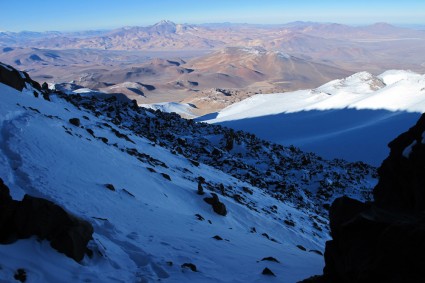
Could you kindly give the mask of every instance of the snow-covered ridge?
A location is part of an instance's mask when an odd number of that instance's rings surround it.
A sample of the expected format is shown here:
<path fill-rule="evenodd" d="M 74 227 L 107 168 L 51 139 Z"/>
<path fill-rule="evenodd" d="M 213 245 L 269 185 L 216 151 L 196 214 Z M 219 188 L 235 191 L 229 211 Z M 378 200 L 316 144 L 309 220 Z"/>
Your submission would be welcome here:
<path fill-rule="evenodd" d="M 210 123 L 218 123 L 232 128 L 251 132 L 261 137 L 283 145 L 295 145 L 307 151 L 313 151 L 328 158 L 341 158 L 352 161 L 360 160 L 378 166 L 388 154 L 387 144 L 419 118 L 421 112 L 425 112 L 425 76 L 410 71 L 396 70 L 391 70 L 375 76 L 367 72 L 356 73 L 346 78 L 331 81 L 317 88 L 284 93 L 268 94 L 259 94 L 229 106 L 217 113 L 198 118 L 198 120 Z"/>
<path fill-rule="evenodd" d="M 410 71 L 392 70 L 376 76 L 366 72 L 357 73 L 349 77 L 332 81 L 321 86 L 316 89 L 274 94 L 262 94 L 253 96 L 247 99 L 232 105 L 220 111 L 215 119 L 208 121 L 212 123 L 256 117 L 281 113 L 290 113 L 311 110 L 322 110 L 352 108 L 355 109 L 383 109 L 392 111 L 425 112 L 425 76 Z"/>

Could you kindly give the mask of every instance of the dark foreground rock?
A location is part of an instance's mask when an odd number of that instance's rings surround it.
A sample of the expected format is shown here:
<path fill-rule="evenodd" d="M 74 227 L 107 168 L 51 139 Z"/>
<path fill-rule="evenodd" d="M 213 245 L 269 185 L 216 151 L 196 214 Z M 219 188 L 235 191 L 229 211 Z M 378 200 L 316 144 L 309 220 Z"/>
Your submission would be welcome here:
<path fill-rule="evenodd" d="M 391 151 L 389 156 L 378 170 L 380 178 L 378 185 L 374 189 L 374 202 L 364 203 L 345 197 L 336 199 L 330 209 L 330 221 L 332 240 L 327 242 L 325 254 L 325 266 L 323 275 L 313 277 L 301 282 L 336 282 L 340 283 L 351 282 L 382 282 L 391 283 L 408 282 L 413 283 L 425 282 L 425 146 L 423 139 L 425 131 L 425 115 L 422 115 L 417 124 L 406 132 L 402 134 L 389 144 Z"/>
<path fill-rule="evenodd" d="M 91 224 L 72 215 L 59 206 L 48 200 L 25 195 L 22 201 L 16 201 L 11 198 L 9 192 L 9 188 L 4 184 L 2 179 L 0 179 L 0 244 L 9 244 L 14 242 L 19 239 L 24 239 L 33 236 L 50 241 L 52 247 L 78 262 L 82 260 L 87 250 L 87 244 L 92 239 L 93 229 Z"/>

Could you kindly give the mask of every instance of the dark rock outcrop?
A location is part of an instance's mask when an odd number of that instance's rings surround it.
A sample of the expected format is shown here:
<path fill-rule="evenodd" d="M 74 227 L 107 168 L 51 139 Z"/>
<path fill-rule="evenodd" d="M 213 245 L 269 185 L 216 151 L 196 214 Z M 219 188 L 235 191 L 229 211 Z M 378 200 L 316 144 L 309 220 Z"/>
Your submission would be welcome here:
<path fill-rule="evenodd" d="M 422 115 L 417 124 L 388 144 L 391 150 L 389 157 L 386 159 L 378 170 L 380 180 L 374 191 L 375 203 L 381 207 L 404 212 L 420 212 L 425 210 L 425 174 L 424 170 L 425 164 L 425 144 L 423 144 L 423 134 L 425 130 L 425 115 Z"/>
<path fill-rule="evenodd" d="M 227 214 L 227 210 L 225 205 L 221 202 L 220 201 L 217 194 L 213 193 L 211 193 L 212 197 L 208 198 L 204 198 L 204 201 L 211 205 L 215 213 L 220 214 L 218 215 L 226 216 Z"/>
<path fill-rule="evenodd" d="M 19 91 L 21 91 L 25 88 L 26 84 L 27 83 L 39 91 L 41 91 L 41 87 L 39 83 L 32 80 L 26 72 L 22 72 L 17 70 L 10 66 L 2 63 L 0 63 L 0 82 L 5 84 Z"/>
<path fill-rule="evenodd" d="M 415 283 L 424 282 L 425 274 L 425 147 L 423 140 L 425 129 L 425 113 L 413 128 L 402 134 L 389 144 L 391 151 L 389 156 L 378 170 L 380 178 L 378 185 L 374 189 L 374 202 L 364 203 L 345 197 L 336 199 L 330 209 L 330 221 L 332 240 L 326 243 L 324 275 L 313 277 L 302 282 L 336 282 L 340 283 L 369 282 L 382 282 L 391 283 L 406 282 Z"/>
<path fill-rule="evenodd" d="M 93 229 L 91 224 L 72 215 L 59 206 L 48 200 L 25 195 L 22 201 L 16 201 L 11 198 L 9 193 L 9 189 L 0 178 L 0 244 L 9 244 L 19 239 L 24 239 L 33 236 L 50 241 L 52 247 L 78 262 L 82 260 L 87 250 L 87 244 L 92 239 Z"/>

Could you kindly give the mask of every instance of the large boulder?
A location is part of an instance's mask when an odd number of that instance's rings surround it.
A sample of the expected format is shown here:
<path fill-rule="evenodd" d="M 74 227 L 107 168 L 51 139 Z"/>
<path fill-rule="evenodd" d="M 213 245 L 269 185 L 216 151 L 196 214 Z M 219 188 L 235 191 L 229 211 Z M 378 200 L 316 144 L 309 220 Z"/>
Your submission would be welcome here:
<path fill-rule="evenodd" d="M 330 209 L 330 223 L 332 239 L 326 243 L 324 275 L 316 276 L 302 282 L 336 282 L 340 283 L 369 282 L 380 282 L 393 283 L 406 282 L 415 283 L 424 282 L 425 274 L 425 150 L 425 113 L 413 128 L 402 134 L 389 144 L 391 151 L 389 156 L 378 170 L 380 178 L 378 185 L 374 189 L 374 202 L 364 203 L 345 197 L 336 199 Z"/>
<path fill-rule="evenodd" d="M 92 239 L 93 229 L 91 224 L 72 215 L 59 206 L 48 200 L 25 195 L 22 201 L 15 201 L 10 197 L 8 188 L 0 178 L 0 244 L 8 244 L 20 239 L 24 239 L 33 236 L 50 241 L 52 247 L 78 262 L 82 260 L 87 250 L 87 244 Z"/>

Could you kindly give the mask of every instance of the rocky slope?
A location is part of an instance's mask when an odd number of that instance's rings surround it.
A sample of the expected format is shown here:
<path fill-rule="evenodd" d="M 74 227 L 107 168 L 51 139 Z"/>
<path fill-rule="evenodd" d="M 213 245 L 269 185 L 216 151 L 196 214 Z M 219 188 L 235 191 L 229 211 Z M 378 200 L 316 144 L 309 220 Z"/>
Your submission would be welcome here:
<path fill-rule="evenodd" d="M 425 150 L 424 138 L 425 128 L 425 115 L 421 116 L 416 125 L 398 137 L 389 144 L 391 151 L 389 156 L 378 170 L 380 179 L 374 190 L 374 201 L 364 203 L 346 197 L 336 199 L 330 210 L 330 223 L 332 240 L 326 243 L 325 260 L 324 276 L 312 278 L 302 282 L 422 282 L 425 274 L 423 267 L 425 260 L 425 248 L 423 241 L 425 234 L 425 194 L 424 190 L 425 178 L 423 171 L 425 164 L 424 154 Z"/>
<path fill-rule="evenodd" d="M 58 253 L 41 237 L 26 238 L 8 245 L 0 245 L 0 280 L 12 281 L 14 277 L 21 278 L 24 273 L 30 282 L 131 282 L 135 281 L 152 282 L 166 279 L 170 282 L 263 282 L 273 280 L 275 274 L 283 282 L 294 282 L 318 272 L 323 265 L 322 251 L 328 236 L 326 215 L 331 201 L 339 195 L 348 195 L 364 200 L 370 198 L 370 189 L 375 183 L 375 169 L 363 163 L 350 163 L 340 160 L 325 160 L 311 153 L 305 153 L 296 148 L 279 146 L 246 133 L 183 119 L 176 115 L 141 108 L 133 101 L 120 97 L 101 98 L 87 94 L 67 94 L 48 90 L 43 86 L 39 91 L 26 82 L 22 92 L 0 83 L 0 176 L 10 191 L 12 202 L 23 200 L 25 194 L 53 202 L 93 227 L 92 239 L 88 243 L 89 253 L 77 255 L 78 263 Z M 25 75 L 8 66 L 0 65 L 5 69 L 24 79 Z"/>

